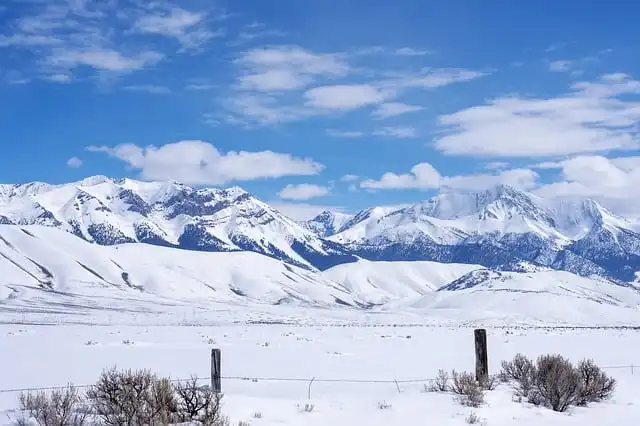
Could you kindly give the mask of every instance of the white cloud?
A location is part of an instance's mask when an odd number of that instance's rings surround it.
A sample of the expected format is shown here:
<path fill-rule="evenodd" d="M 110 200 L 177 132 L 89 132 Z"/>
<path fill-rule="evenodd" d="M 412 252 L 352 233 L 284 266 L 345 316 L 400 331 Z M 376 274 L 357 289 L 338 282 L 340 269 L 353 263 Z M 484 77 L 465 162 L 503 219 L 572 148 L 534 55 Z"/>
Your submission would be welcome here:
<path fill-rule="evenodd" d="M 487 75 L 485 72 L 456 68 L 429 68 L 419 73 L 399 74 L 392 77 L 387 83 L 388 85 L 409 88 L 418 88 L 433 89 L 457 83 L 471 81 Z"/>
<path fill-rule="evenodd" d="M 155 64 L 164 58 L 163 54 L 153 51 L 149 51 L 140 53 L 135 56 L 125 56 L 120 52 L 114 50 L 99 48 L 92 48 L 75 50 L 63 48 L 59 49 L 55 48 L 45 62 L 55 70 L 71 70 L 83 66 L 87 66 L 102 71 L 121 72 L 128 72 L 142 69 L 150 65 Z"/>
<path fill-rule="evenodd" d="M 205 23 L 206 13 L 202 12 L 193 12 L 174 6 L 169 6 L 158 10 L 154 10 L 151 14 L 146 14 L 138 18 L 134 25 L 134 30 L 141 33 L 152 34 L 174 38 L 180 43 L 183 49 L 188 50 L 196 50 L 213 38 L 222 34 L 218 31 L 214 32 L 207 28 Z"/>
<path fill-rule="evenodd" d="M 541 186 L 535 191 L 540 195 L 550 197 L 563 197 L 567 196 L 590 197 L 603 202 L 604 205 L 614 206 L 615 210 L 635 210 L 636 215 L 640 206 L 640 200 L 637 195 L 640 187 L 640 156 L 628 157 L 608 158 L 601 156 L 578 156 L 555 163 L 541 164 L 548 169 L 559 169 L 561 173 L 560 179 L 555 182 Z"/>
<path fill-rule="evenodd" d="M 314 198 L 325 196 L 329 194 L 329 189 L 328 187 L 312 184 L 289 184 L 281 190 L 278 195 L 281 199 L 298 200 L 308 200 Z"/>
<path fill-rule="evenodd" d="M 417 136 L 417 132 L 415 128 L 410 126 L 388 126 L 375 130 L 373 134 L 377 136 L 396 138 L 402 139 L 405 138 L 414 138 Z"/>
<path fill-rule="evenodd" d="M 574 84 L 570 93 L 556 97 L 546 98 L 506 97 L 496 99 L 484 105 L 472 107 L 450 114 L 440 116 L 440 123 L 449 130 L 435 141 L 435 147 L 446 154 L 504 157 L 539 157 L 638 148 L 636 133 L 637 122 L 640 118 L 640 103 L 628 97 L 640 94 L 640 83 L 623 74 L 609 74 L 594 82 L 582 82 Z M 619 95 L 628 95 L 624 99 Z"/>
<path fill-rule="evenodd" d="M 132 85 L 128 86 L 124 86 L 123 89 L 129 91 L 138 92 L 142 92 L 152 94 L 168 94 L 172 93 L 171 89 L 165 86 L 151 85 Z"/>
<path fill-rule="evenodd" d="M 508 163 L 504 162 L 489 162 L 491 163 L 487 163 L 485 166 L 486 169 L 491 170 L 504 169 L 508 167 Z"/>
<path fill-rule="evenodd" d="M 293 220 L 302 221 L 310 219 L 325 211 L 344 212 L 344 208 L 340 206 L 330 205 L 322 205 L 294 202 L 284 202 L 281 200 L 276 199 L 267 201 L 270 205 L 285 215 L 293 219 Z"/>
<path fill-rule="evenodd" d="M 371 85 L 365 84 L 359 84 L 357 85 L 337 85 L 316 87 L 305 92 L 304 95 L 308 105 L 315 107 L 327 109 L 347 110 L 354 109 L 369 105 L 377 104 L 384 101 L 391 93 L 385 92 Z"/>
<path fill-rule="evenodd" d="M 346 131 L 334 129 L 328 129 L 325 131 L 327 135 L 334 137 L 349 138 L 358 138 L 363 137 L 367 134 L 361 131 Z"/>
<path fill-rule="evenodd" d="M 132 144 L 124 144 L 113 147 L 91 146 L 86 149 L 96 152 L 104 152 L 123 161 L 133 169 L 139 170 L 142 178 L 150 180 L 173 180 L 193 184 L 223 184 L 233 181 L 243 181 L 301 175 L 314 175 L 320 172 L 325 166 L 308 158 L 301 158 L 286 154 L 269 151 L 253 152 L 239 151 L 221 152 L 213 145 L 204 141 L 193 140 L 166 144 L 159 147 L 153 146 L 142 147 Z"/>
<path fill-rule="evenodd" d="M 294 45 L 276 45 L 244 51 L 234 60 L 238 73 L 230 94 L 222 102 L 227 114 L 221 119 L 229 123 L 248 126 L 279 123 L 347 112 L 366 107 L 376 107 L 371 116 L 381 119 L 421 110 L 422 107 L 399 102 L 390 102 L 402 92 L 419 88 L 436 88 L 481 77 L 486 73 L 469 70 L 452 68 L 423 70 L 419 72 L 366 72 L 349 64 L 348 59 L 367 54 L 378 53 L 384 49 L 370 48 L 354 53 L 319 53 Z M 348 82 L 335 82 L 346 77 L 351 77 Z M 249 101 L 251 107 L 245 107 Z"/>
<path fill-rule="evenodd" d="M 67 160 L 67 166 L 71 168 L 78 168 L 82 166 L 83 165 L 83 161 L 77 157 L 72 157 Z"/>
<path fill-rule="evenodd" d="M 549 70 L 552 72 L 567 72 L 571 70 L 573 64 L 572 61 L 566 60 L 557 60 L 549 63 Z"/>
<path fill-rule="evenodd" d="M 351 182 L 359 180 L 361 178 L 357 175 L 353 174 L 347 174 L 343 176 L 342 176 L 340 180 L 343 182 Z"/>
<path fill-rule="evenodd" d="M 397 116 L 408 113 L 423 110 L 424 108 L 420 106 L 412 105 L 404 103 L 396 102 L 387 102 L 377 106 L 377 107 L 371 114 L 374 118 L 379 119 L 383 119 L 391 117 Z"/>
<path fill-rule="evenodd" d="M 77 0 L 43 1 L 26 1 L 24 6 L 16 9 L 15 19 L 5 22 L 0 33 L 0 49 L 23 50 L 28 52 L 34 62 L 24 61 L 24 70 L 28 77 L 57 82 L 71 82 L 79 75 L 83 78 L 97 76 L 102 82 L 106 78 L 143 69 L 154 65 L 175 51 L 166 44 L 160 45 L 147 35 L 152 34 L 175 38 L 180 41 L 182 49 L 196 50 L 217 33 L 210 31 L 206 26 L 207 11 L 190 12 L 175 6 L 169 0 L 143 1 L 133 0 L 125 2 Z"/>
<path fill-rule="evenodd" d="M 418 189 L 422 190 L 447 188 L 454 189 L 483 189 L 501 183 L 524 189 L 534 188 L 539 176 L 531 169 L 515 169 L 507 170 L 494 174 L 481 174 L 450 176 L 442 176 L 430 163 L 419 163 L 412 168 L 408 174 L 398 174 L 390 172 L 384 173 L 379 180 L 368 179 L 360 183 L 361 187 L 367 189 Z"/>
<path fill-rule="evenodd" d="M 246 90 L 255 90 L 267 92 L 292 90 L 305 87 L 312 83 L 317 77 L 334 77 L 347 75 L 349 68 L 348 64 L 336 54 L 315 53 L 297 46 L 286 45 L 263 48 L 256 48 L 243 53 L 234 61 L 241 68 L 241 74 L 239 78 L 239 86 Z"/>
<path fill-rule="evenodd" d="M 288 69 L 298 73 L 314 75 L 325 75 L 344 76 L 349 70 L 349 66 L 337 54 L 323 54 L 315 53 L 294 45 L 287 45 L 264 48 L 256 48 L 243 53 L 235 62 L 250 69 Z"/>
<path fill-rule="evenodd" d="M 279 69 L 273 69 L 258 73 L 250 74 L 240 77 L 240 87 L 244 89 L 254 89 L 258 91 L 270 92 L 279 91 L 284 91 L 301 88 L 307 86 L 312 80 L 311 75 L 297 73 L 291 70 Z"/>
<path fill-rule="evenodd" d="M 428 50 L 420 50 L 408 47 L 404 47 L 396 50 L 394 53 L 399 56 L 422 56 L 430 54 L 434 53 L 433 52 Z"/>

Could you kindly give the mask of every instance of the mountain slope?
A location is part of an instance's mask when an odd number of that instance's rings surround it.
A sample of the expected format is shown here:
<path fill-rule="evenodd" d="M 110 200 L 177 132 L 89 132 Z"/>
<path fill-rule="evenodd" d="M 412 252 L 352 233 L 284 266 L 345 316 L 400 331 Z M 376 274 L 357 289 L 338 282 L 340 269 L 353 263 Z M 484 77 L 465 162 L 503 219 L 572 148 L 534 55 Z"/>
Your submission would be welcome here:
<path fill-rule="evenodd" d="M 336 306 L 349 305 L 357 307 L 360 302 L 352 297 L 347 289 L 317 273 L 286 264 L 274 259 L 250 252 L 214 253 L 187 251 L 149 245 L 129 244 L 110 246 L 91 244 L 61 230 L 39 226 L 23 226 L 1 225 L 0 230 L 0 288 L 5 302 L 10 299 L 15 303 L 35 303 L 44 297 L 43 306 L 47 306 L 57 295 L 78 296 L 95 296 L 106 295 L 110 297 L 135 298 L 142 294 L 156 296 L 173 300 L 192 300 L 201 303 L 213 302 L 238 303 L 250 302 L 271 304 L 294 303 L 316 306 Z"/>
<path fill-rule="evenodd" d="M 586 278 L 562 271 L 542 271 L 527 273 L 493 271 L 485 269 L 478 269 L 467 274 L 434 292 L 409 301 L 405 300 L 389 306 L 388 309 L 408 309 L 456 317 L 461 320 L 494 319 L 502 318 L 507 323 L 524 319 L 537 321 L 542 324 L 556 323 L 589 324 L 608 324 L 612 322 L 635 323 L 640 313 L 640 291 L 638 287 L 616 285 L 607 280 Z"/>
<path fill-rule="evenodd" d="M 419 296 L 432 292 L 472 270 L 480 268 L 476 265 L 450 264 L 449 265 L 432 262 L 373 262 L 365 260 L 359 262 L 336 266 L 323 272 L 323 275 L 329 279 L 340 283 L 357 297 L 365 299 L 370 302 L 379 304 L 394 300 Z"/>
<path fill-rule="evenodd" d="M 127 179 L 113 180 L 99 175 L 82 181 L 63 185 L 51 185 L 36 183 L 21 185 L 4 185 L 0 191 L 0 215 L 3 223 L 45 225 L 68 231 L 88 241 L 103 245 L 137 242 L 202 251 L 226 252 L 233 251 L 254 251 L 301 267 L 325 269 L 333 265 L 357 260 L 338 245 L 322 239 L 238 187 L 226 189 L 195 189 L 174 182 L 143 182 Z"/>

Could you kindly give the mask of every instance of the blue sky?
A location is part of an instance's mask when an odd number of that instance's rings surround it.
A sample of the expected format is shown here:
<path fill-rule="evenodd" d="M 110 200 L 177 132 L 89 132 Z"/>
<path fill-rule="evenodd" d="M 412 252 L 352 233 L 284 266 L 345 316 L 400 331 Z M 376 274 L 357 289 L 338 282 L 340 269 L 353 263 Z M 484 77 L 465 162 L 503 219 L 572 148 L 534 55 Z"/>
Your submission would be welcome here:
<path fill-rule="evenodd" d="M 453 1 L 263 1 L 9 0 L 0 5 L 0 182 L 17 183 L 38 180 L 61 184 L 95 174 L 146 179 L 173 179 L 196 185 L 241 186 L 299 218 L 326 208 L 349 211 L 375 205 L 415 202 L 440 191 L 479 189 L 504 182 L 551 198 L 572 195 L 593 197 L 620 214 L 639 215 L 640 160 L 636 127 L 640 118 L 638 52 L 640 36 L 634 19 L 640 7 L 628 2 L 573 2 Z"/>

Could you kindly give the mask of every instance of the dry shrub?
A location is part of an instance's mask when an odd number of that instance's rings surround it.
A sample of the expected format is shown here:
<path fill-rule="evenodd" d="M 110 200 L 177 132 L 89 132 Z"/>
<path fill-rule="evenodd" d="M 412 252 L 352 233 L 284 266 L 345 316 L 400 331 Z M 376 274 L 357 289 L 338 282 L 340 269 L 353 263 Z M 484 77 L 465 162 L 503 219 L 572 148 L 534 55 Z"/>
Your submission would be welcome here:
<path fill-rule="evenodd" d="M 146 370 L 136 371 L 120 371 L 111 368 L 103 373 L 96 384 L 88 390 L 87 396 L 93 407 L 95 414 L 104 425 L 163 425 L 181 422 L 188 422 L 211 426 L 225 426 L 229 424 L 228 418 L 222 416 L 220 407 L 221 395 L 217 395 L 209 389 L 197 386 L 197 378 L 193 378 L 183 384 L 172 384 L 168 378 L 160 378 Z"/>
<path fill-rule="evenodd" d="M 82 410 L 83 399 L 76 388 L 69 386 L 62 389 L 52 391 L 51 393 L 40 392 L 34 393 L 29 392 L 20 394 L 19 399 L 22 416 L 18 421 L 18 424 L 28 424 L 30 419 L 34 421 L 41 426 L 80 426 L 85 424 L 88 414 L 86 410 Z"/>
<path fill-rule="evenodd" d="M 437 374 L 435 379 L 428 385 L 425 385 L 425 392 L 447 392 L 449 388 L 449 374 L 444 370 L 440 369 Z"/>
<path fill-rule="evenodd" d="M 450 391 L 456 394 L 458 402 L 462 405 L 476 408 L 484 403 L 484 391 L 480 384 L 475 379 L 473 374 L 466 372 L 458 373 L 454 370 L 451 375 L 452 383 L 450 387 Z"/>
<path fill-rule="evenodd" d="M 502 363 L 502 376 L 514 380 L 517 384 L 516 396 L 520 399 L 525 398 L 532 404 L 546 406 L 555 411 L 565 412 L 571 405 L 586 405 L 591 402 L 597 402 L 610 397 L 614 393 L 616 381 L 609 377 L 591 360 L 583 360 L 576 367 L 567 359 L 559 355 L 545 355 L 538 358 L 535 364 L 519 353 L 512 361 Z"/>
<path fill-rule="evenodd" d="M 518 395 L 527 398 L 534 384 L 535 378 L 535 367 L 534 363 L 522 354 L 517 354 L 512 361 L 503 361 L 500 376 L 504 382 L 512 380 L 518 384 Z"/>
<path fill-rule="evenodd" d="M 556 411 L 564 412 L 568 407 L 577 404 L 581 389 L 581 376 L 569 360 L 559 355 L 543 355 L 538 358 L 535 371 L 535 386 L 530 395 L 530 400 L 534 403 L 541 403 Z"/>
<path fill-rule="evenodd" d="M 229 424 L 228 419 L 222 415 L 221 408 L 222 395 L 214 393 L 209 387 L 199 387 L 197 377 L 192 377 L 191 379 L 182 384 L 175 384 L 175 390 L 176 398 L 178 405 L 177 417 L 180 422 L 198 422 L 201 424 L 211 426 L 224 426 Z"/>
<path fill-rule="evenodd" d="M 598 402 L 610 398 L 615 390 L 616 384 L 615 379 L 609 377 L 597 366 L 593 360 L 586 359 L 578 363 L 577 370 L 581 378 L 581 388 L 577 404 L 583 406 L 591 402 Z"/>

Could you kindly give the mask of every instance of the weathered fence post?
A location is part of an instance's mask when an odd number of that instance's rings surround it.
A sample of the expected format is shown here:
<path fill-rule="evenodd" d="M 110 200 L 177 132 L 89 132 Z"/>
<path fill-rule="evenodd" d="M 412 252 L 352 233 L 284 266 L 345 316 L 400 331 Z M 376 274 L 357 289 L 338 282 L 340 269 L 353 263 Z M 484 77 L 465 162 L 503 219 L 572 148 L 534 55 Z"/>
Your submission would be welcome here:
<path fill-rule="evenodd" d="M 218 394 L 221 393 L 221 350 L 214 348 L 211 352 L 211 387 L 214 393 Z"/>
<path fill-rule="evenodd" d="M 485 383 L 488 379 L 488 364 L 487 341 L 487 335 L 485 329 L 475 329 L 474 332 L 475 345 L 476 365 L 476 380 L 481 383 Z"/>

